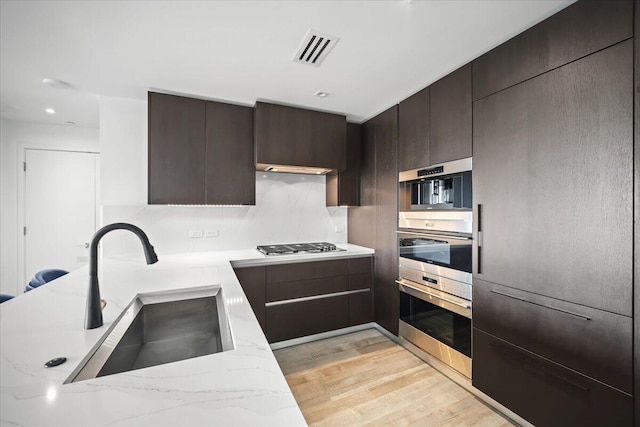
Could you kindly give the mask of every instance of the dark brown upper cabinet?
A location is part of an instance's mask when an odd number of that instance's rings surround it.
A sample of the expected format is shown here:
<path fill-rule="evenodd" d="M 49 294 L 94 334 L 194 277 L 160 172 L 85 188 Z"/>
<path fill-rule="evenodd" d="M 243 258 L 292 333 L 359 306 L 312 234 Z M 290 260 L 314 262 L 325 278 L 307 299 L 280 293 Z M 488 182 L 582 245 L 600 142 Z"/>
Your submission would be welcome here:
<path fill-rule="evenodd" d="M 473 61 L 473 100 L 477 100 L 607 47 L 633 36 L 633 0 L 591 0 L 577 2 L 497 47 Z"/>
<path fill-rule="evenodd" d="M 201 100 L 149 92 L 148 99 L 148 204 L 205 204 L 205 163 L 206 141 L 205 122 L 206 101 Z"/>
<path fill-rule="evenodd" d="M 346 116 L 261 102 L 257 102 L 255 106 L 255 138 L 256 160 L 259 170 L 271 165 L 280 165 L 329 169 L 342 171 L 346 169 L 347 161 L 346 138 Z"/>
<path fill-rule="evenodd" d="M 424 167 L 431 164 L 430 149 L 430 88 L 427 87 L 399 103 L 399 112 L 398 157 L 399 171 L 404 171 Z"/>
<path fill-rule="evenodd" d="M 430 164 L 437 164 L 453 160 L 472 157 L 472 81 L 471 64 L 467 64 L 434 83 L 430 86 L 430 136 L 429 141 Z"/>
<path fill-rule="evenodd" d="M 255 166 L 253 142 L 253 108 L 170 95 L 149 92 L 148 97 L 148 204 L 240 204 L 251 205 L 255 203 Z"/>
<path fill-rule="evenodd" d="M 474 238 L 474 279 L 480 279 L 626 316 L 632 316 L 633 239 L 633 40 L 627 40 L 473 103 L 474 148 L 473 161 L 474 233 L 482 232 L 482 239 Z"/>
<path fill-rule="evenodd" d="M 253 109 L 249 107 L 213 102 L 206 102 L 206 204 L 232 204 L 255 205 L 255 155 L 253 139 Z"/>
<path fill-rule="evenodd" d="M 360 206 L 360 164 L 362 145 L 362 132 L 361 125 L 352 123 L 347 123 L 347 165 L 346 170 L 338 172 L 333 172 L 326 175 L 326 206 Z"/>

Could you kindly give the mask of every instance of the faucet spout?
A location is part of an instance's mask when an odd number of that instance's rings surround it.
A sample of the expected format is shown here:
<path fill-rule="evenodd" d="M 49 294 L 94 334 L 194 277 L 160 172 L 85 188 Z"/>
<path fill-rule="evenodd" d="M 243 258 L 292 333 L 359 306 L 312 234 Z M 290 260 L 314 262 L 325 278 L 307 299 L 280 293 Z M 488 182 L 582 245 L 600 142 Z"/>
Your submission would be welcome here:
<path fill-rule="evenodd" d="M 98 279 L 98 246 L 99 242 L 108 232 L 119 229 L 128 230 L 137 235 L 142 244 L 147 264 L 152 264 L 158 261 L 157 255 L 146 234 L 138 227 L 134 225 L 126 223 L 115 223 L 103 227 L 96 232 L 91 241 L 90 245 L 89 282 L 85 315 L 85 329 L 92 329 L 97 328 L 103 325 L 102 310 L 100 304 L 100 293 Z"/>

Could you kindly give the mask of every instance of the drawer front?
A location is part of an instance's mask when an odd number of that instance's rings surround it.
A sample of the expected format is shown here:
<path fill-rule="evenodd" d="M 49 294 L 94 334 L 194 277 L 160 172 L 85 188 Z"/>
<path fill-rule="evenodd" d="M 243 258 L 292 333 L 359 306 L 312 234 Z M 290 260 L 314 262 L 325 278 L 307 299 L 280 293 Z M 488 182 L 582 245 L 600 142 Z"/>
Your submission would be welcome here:
<path fill-rule="evenodd" d="M 274 283 L 298 281 L 312 279 L 328 277 L 349 275 L 349 264 L 347 259 L 342 260 L 335 260 L 273 265 L 266 266 L 267 271 L 266 278 L 267 283 Z"/>
<path fill-rule="evenodd" d="M 363 258 L 353 258 L 348 260 L 349 266 L 349 274 L 354 275 L 352 274 L 371 273 L 372 271 L 372 257 L 365 257 Z"/>
<path fill-rule="evenodd" d="M 632 386 L 632 318 L 610 313 L 482 281 L 474 278 L 474 293 L 473 316 L 474 327 L 517 345 L 631 394 Z"/>
<path fill-rule="evenodd" d="M 546 426 L 631 426 L 633 414 L 632 397 L 511 344 L 475 329 L 473 339 L 473 385 L 508 408 L 535 425 Z"/>
<path fill-rule="evenodd" d="M 349 295 L 349 326 L 357 325 L 374 321 L 373 320 L 373 296 L 370 290 L 368 291 L 355 293 Z"/>
<path fill-rule="evenodd" d="M 270 343 L 286 340 L 342 328 L 349 326 L 349 295 L 344 295 L 299 302 L 268 306 L 266 308 L 267 331 L 266 336 Z"/>
<path fill-rule="evenodd" d="M 373 278 L 371 273 L 364 273 L 362 274 L 356 274 L 349 276 L 349 290 L 366 289 L 373 287 Z"/>
<path fill-rule="evenodd" d="M 338 276 L 336 277 L 324 278 L 289 282 L 271 283 L 266 286 L 266 301 L 270 302 L 298 298 L 347 291 L 349 288 L 349 276 Z"/>

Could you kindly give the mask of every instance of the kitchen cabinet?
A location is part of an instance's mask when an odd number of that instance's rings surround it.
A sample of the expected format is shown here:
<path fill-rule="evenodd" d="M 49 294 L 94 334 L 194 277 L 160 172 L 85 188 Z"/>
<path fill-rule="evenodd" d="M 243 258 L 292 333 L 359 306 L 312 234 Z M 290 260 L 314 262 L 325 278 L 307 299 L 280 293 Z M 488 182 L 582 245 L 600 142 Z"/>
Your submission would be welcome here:
<path fill-rule="evenodd" d="M 150 204 L 255 204 L 255 170 L 253 140 L 253 115 L 252 108 L 183 97 L 149 92 L 148 97 L 148 200 Z"/>
<path fill-rule="evenodd" d="M 358 206 L 360 202 L 360 164 L 362 140 L 362 134 L 361 125 L 352 123 L 347 123 L 347 135 L 346 139 L 347 155 L 346 170 L 332 172 L 326 175 L 326 206 Z"/>
<path fill-rule="evenodd" d="M 405 171 L 424 167 L 432 164 L 431 160 L 430 143 L 430 88 L 427 87 L 399 103 L 398 108 L 398 163 L 399 171 Z"/>
<path fill-rule="evenodd" d="M 255 157 L 253 138 L 253 109 L 250 107 L 213 102 L 206 102 L 206 204 L 255 205 Z"/>
<path fill-rule="evenodd" d="M 633 426 L 633 401 L 631 396 L 532 353 L 482 331 L 474 329 L 473 342 L 473 385 L 533 424 L 544 426 Z"/>
<path fill-rule="evenodd" d="M 471 64 L 469 63 L 432 84 L 430 90 L 430 122 L 429 126 L 430 134 L 429 142 L 430 164 L 438 164 L 454 160 L 471 157 L 472 153 L 472 81 Z"/>
<path fill-rule="evenodd" d="M 376 244 L 375 223 L 376 206 L 375 187 L 376 183 L 375 156 L 375 125 L 371 119 L 362 125 L 362 145 L 360 165 L 360 183 L 359 187 L 360 199 L 360 204 L 356 207 L 349 208 L 348 213 L 348 242 L 366 247 L 375 248 Z"/>
<path fill-rule="evenodd" d="M 474 216 L 474 279 L 479 279 L 626 316 L 632 316 L 633 234 L 632 202 L 633 198 L 633 124 L 632 41 L 628 40 L 478 101 L 474 102 Z"/>
<path fill-rule="evenodd" d="M 398 107 L 398 165 L 399 171 L 411 170 L 472 156 L 472 64 L 467 64 L 401 102 Z"/>
<path fill-rule="evenodd" d="M 261 325 L 269 342 L 272 343 L 361 324 L 373 321 L 372 274 L 372 257 L 361 257 L 319 261 L 315 261 L 236 268 L 234 270 Z"/>
<path fill-rule="evenodd" d="M 473 324 L 475 328 L 528 350 L 550 360 L 630 394 L 632 393 L 632 345 L 633 331 L 631 318 L 562 301 L 475 279 L 473 285 Z"/>
<path fill-rule="evenodd" d="M 602 0 L 598 1 L 579 1 L 497 47 L 473 61 L 473 100 L 477 100 L 605 48 L 633 36 L 633 2 L 629 0 Z"/>
<path fill-rule="evenodd" d="M 266 331 L 266 317 L 265 313 L 266 291 L 266 266 L 257 266 L 253 267 L 234 268 L 234 272 L 244 291 L 248 301 L 263 331 Z"/>
<path fill-rule="evenodd" d="M 346 147 L 346 116 L 261 102 L 257 102 L 255 106 L 255 137 L 256 159 L 259 168 L 263 168 L 269 165 L 284 165 L 323 168 L 327 169 L 344 170 L 347 162 Z"/>
<path fill-rule="evenodd" d="M 205 204 L 205 167 L 206 135 L 205 131 L 206 115 L 206 101 L 182 97 L 148 92 L 148 204 Z"/>
<path fill-rule="evenodd" d="M 396 282 L 398 275 L 398 259 L 396 234 L 398 219 L 397 215 L 398 161 L 398 106 L 394 106 L 363 124 L 363 146 L 361 168 L 361 207 L 350 208 L 348 223 L 349 231 L 348 240 L 353 243 L 374 248 L 376 253 L 374 267 L 374 294 L 375 322 L 397 336 L 399 317 L 399 294 Z"/>

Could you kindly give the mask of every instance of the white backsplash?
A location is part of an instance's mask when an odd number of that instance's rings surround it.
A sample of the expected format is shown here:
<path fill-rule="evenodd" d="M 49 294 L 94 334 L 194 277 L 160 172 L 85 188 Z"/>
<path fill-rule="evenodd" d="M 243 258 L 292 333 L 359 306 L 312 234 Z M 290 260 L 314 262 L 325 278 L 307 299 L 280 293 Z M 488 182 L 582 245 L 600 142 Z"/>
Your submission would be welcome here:
<path fill-rule="evenodd" d="M 118 222 L 127 222 L 137 225 L 145 231 L 159 255 L 173 253 L 244 249 L 266 244 L 324 241 L 332 243 L 347 243 L 347 207 L 325 207 L 325 176 L 256 172 L 256 205 L 236 207 L 214 206 L 176 206 L 154 205 L 102 206 L 102 225 Z M 140 242 L 132 233 L 116 231 L 103 238 L 103 254 L 108 256 L 125 255 L 143 258 Z M 218 237 L 189 238 L 189 231 L 201 232 L 218 231 Z M 336 227 L 344 231 L 336 232 Z M 231 181 L 226 185 L 235 185 Z"/>

